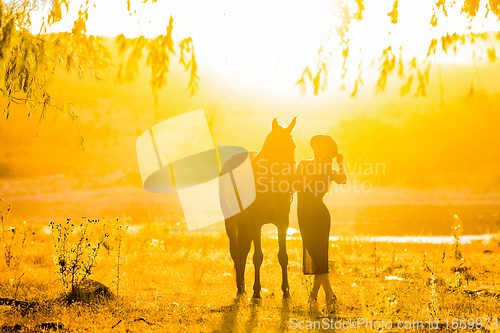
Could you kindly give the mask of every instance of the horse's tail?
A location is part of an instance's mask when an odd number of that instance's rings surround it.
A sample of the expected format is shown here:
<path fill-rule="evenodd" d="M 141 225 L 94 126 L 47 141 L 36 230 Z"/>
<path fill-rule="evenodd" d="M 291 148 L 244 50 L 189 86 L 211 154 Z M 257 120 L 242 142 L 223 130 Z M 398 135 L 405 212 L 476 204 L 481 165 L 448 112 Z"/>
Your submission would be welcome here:
<path fill-rule="evenodd" d="M 231 256 L 235 265 L 234 266 L 234 271 L 238 268 L 235 266 L 239 263 L 239 253 L 238 230 L 238 221 L 236 216 L 233 216 L 225 219 L 225 225 L 226 233 L 229 239 L 230 250 Z"/>
<path fill-rule="evenodd" d="M 239 244 L 238 225 L 241 213 L 241 204 L 236 196 L 236 186 L 234 182 L 234 176 L 230 173 L 243 163 L 249 153 L 245 151 L 234 154 L 223 163 L 220 175 L 226 177 L 220 177 L 219 180 L 220 203 L 224 216 L 228 216 L 225 219 L 225 229 L 230 242 L 230 248 L 231 256 L 235 265 L 235 270 L 238 270 L 237 264 L 238 265 L 240 256 L 239 253 Z M 238 189 L 243 191 L 247 190 L 244 187 L 245 183 L 241 183 Z M 235 206 L 235 200 L 238 200 L 238 204 Z"/>
<path fill-rule="evenodd" d="M 253 157 L 252 152 L 241 152 L 233 155 L 222 165 L 221 176 L 226 176 L 219 178 L 220 203 L 225 219 L 225 225 L 226 233 L 229 239 L 230 250 L 230 254 L 234 264 L 233 271 L 235 275 L 238 293 L 244 293 L 243 274 L 246 261 L 243 255 L 247 248 L 250 232 L 246 223 L 242 223 L 243 220 L 248 220 L 247 216 L 248 212 L 244 212 L 254 200 L 256 195 L 253 173 L 253 169 L 244 164 L 247 160 L 248 156 Z M 235 170 L 236 175 L 232 173 Z"/>
<path fill-rule="evenodd" d="M 236 266 L 233 266 L 233 269 L 231 271 L 231 275 L 233 279 L 233 282 L 236 282 Z"/>

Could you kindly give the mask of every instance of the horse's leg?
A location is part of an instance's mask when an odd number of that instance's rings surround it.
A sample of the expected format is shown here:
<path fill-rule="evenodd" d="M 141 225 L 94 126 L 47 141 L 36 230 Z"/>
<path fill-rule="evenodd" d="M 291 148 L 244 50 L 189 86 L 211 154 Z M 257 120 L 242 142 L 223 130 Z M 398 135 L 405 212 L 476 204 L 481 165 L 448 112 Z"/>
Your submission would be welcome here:
<path fill-rule="evenodd" d="M 245 293 L 245 286 L 244 279 L 246 263 L 247 257 L 251 247 L 252 240 L 252 236 L 249 227 L 248 229 L 248 224 L 242 221 L 238 221 L 238 231 L 237 235 L 239 250 L 239 261 L 240 273 L 237 277 L 238 294 L 240 295 Z"/>
<path fill-rule="evenodd" d="M 288 228 L 283 226 L 284 227 L 278 227 L 278 236 L 279 248 L 278 259 L 282 269 L 282 284 L 283 298 L 290 298 L 288 279 L 287 273 L 288 257 L 286 247 L 286 232 Z"/>
<path fill-rule="evenodd" d="M 263 260 L 263 254 L 261 246 L 261 226 L 255 226 L 253 229 L 252 236 L 253 234 L 254 250 L 253 261 L 255 269 L 255 278 L 253 287 L 254 291 L 253 298 L 261 298 L 260 291 L 261 291 L 260 276 L 260 270 Z"/>
<path fill-rule="evenodd" d="M 238 240 L 238 233 L 237 222 L 238 224 L 237 218 L 233 216 L 225 220 L 225 228 L 229 239 L 230 251 L 231 257 L 234 263 L 236 274 L 237 291 L 238 295 L 244 293 L 244 285 L 242 277 L 243 276 L 241 268 L 240 258 L 240 254 Z"/>

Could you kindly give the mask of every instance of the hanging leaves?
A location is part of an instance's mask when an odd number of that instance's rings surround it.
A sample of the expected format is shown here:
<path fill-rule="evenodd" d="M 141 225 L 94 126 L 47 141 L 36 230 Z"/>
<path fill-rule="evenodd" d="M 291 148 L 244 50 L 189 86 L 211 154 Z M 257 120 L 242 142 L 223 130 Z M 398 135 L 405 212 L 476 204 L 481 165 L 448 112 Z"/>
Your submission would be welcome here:
<path fill-rule="evenodd" d="M 122 62 L 120 62 L 118 71 L 115 77 L 115 84 L 122 84 L 126 82 L 130 83 L 134 81 L 135 77 L 139 72 L 139 68 L 138 63 L 142 58 L 143 54 L 142 53 L 148 42 L 146 38 L 142 36 L 138 37 L 139 38 L 128 39 L 122 34 L 115 38 L 115 43 L 118 44 L 118 54 L 121 55 L 130 48 L 132 48 L 130 53 L 124 66 Z"/>
<path fill-rule="evenodd" d="M 408 79 L 406 84 L 401 88 L 400 93 L 403 97 L 404 96 L 410 91 L 413 80 L 413 75 L 411 75 Z"/>
<path fill-rule="evenodd" d="M 54 10 L 48 12 L 48 24 L 53 24 L 58 22 L 61 21 L 63 15 L 62 6 L 64 4 L 66 10 L 64 14 L 67 14 L 69 9 L 69 0 L 53 0 L 53 6 Z"/>
<path fill-rule="evenodd" d="M 340 76 L 342 81 L 341 88 L 345 87 L 344 79 L 347 75 L 349 65 L 348 61 L 349 47 L 351 40 L 356 38 L 355 34 L 349 34 L 350 27 L 353 20 L 363 19 L 361 13 L 365 10 L 363 1 L 355 0 L 359 13 L 349 9 L 348 1 L 343 0 L 337 10 L 339 20 L 335 27 L 341 46 L 338 50 L 336 56 L 342 56 L 342 66 L 343 70 Z M 441 42 L 441 48 L 446 54 L 451 48 L 457 54 L 459 46 L 467 44 L 473 45 L 479 40 L 487 42 L 492 40 L 489 32 L 460 34 L 452 31 L 446 33 L 446 36 L 439 36 L 430 40 L 429 46 L 426 58 L 436 54 L 438 43 Z M 426 87 L 429 83 L 429 71 L 421 68 L 424 63 L 427 67 L 426 59 L 422 64 L 417 64 L 416 56 L 410 63 L 405 64 L 400 57 L 397 63 L 397 71 L 400 78 L 405 77 L 405 72 L 410 74 L 405 85 L 401 89 L 401 95 L 409 93 L 414 78 L 418 83 L 417 96 L 426 96 Z M 485 6 L 487 10 L 486 16 L 491 12 L 500 19 L 500 0 L 489 0 L 482 3 L 478 0 L 465 0 L 458 15 L 469 18 L 471 23 L 476 16 L 481 6 Z M 385 48 L 379 60 L 379 65 L 377 69 L 379 74 L 375 87 L 375 93 L 384 92 L 386 88 L 388 77 L 393 68 L 394 55 Z M 432 27 L 437 27 L 440 23 L 438 19 L 441 13 L 448 17 L 446 0 L 435 0 L 430 23 Z M 326 73 L 329 67 L 329 62 L 325 62 L 326 67 L 318 66 L 317 72 L 312 72 L 307 68 L 298 82 L 305 90 L 306 81 L 318 81 L 318 75 Z M 400 19 L 399 14 L 399 0 L 393 0 L 393 10 L 387 14 L 393 24 L 397 24 Z M 492 45 L 485 48 L 481 48 L 479 52 L 487 53 L 490 61 L 496 61 L 496 55 Z M 359 89 L 360 82 L 355 80 L 351 97 L 355 97 Z M 448 8 L 452 8 L 456 5 L 456 1 L 451 1 Z M 500 41 L 500 31 L 494 33 L 496 37 Z M 355 15 L 349 15 L 352 11 Z M 326 81 L 326 77 L 321 78 Z M 472 23 L 468 28 L 471 29 Z"/>
<path fill-rule="evenodd" d="M 465 0 L 463 5 L 461 13 L 466 13 L 468 17 L 473 18 L 475 17 L 477 12 L 479 8 L 480 0 Z"/>
<path fill-rule="evenodd" d="M 402 59 L 402 52 L 401 48 L 400 51 L 398 65 L 398 74 L 401 78 L 404 77 L 404 65 Z"/>
<path fill-rule="evenodd" d="M 61 101 L 54 97 L 52 83 L 55 73 L 59 69 L 69 73 L 74 71 L 80 78 L 87 71 L 97 79 L 96 70 L 105 70 L 109 67 L 111 58 L 110 54 L 102 44 L 102 39 L 94 36 L 86 36 L 86 30 L 87 10 L 81 7 L 71 33 L 43 34 L 34 35 L 30 30 L 30 25 L 28 17 L 29 11 L 20 11 L 14 12 L 0 4 L 1 17 L 0 24 L 1 31 L 0 48 L 0 82 L 1 100 L 5 102 L 3 110 L 4 116 L 8 119 L 13 103 L 27 106 L 27 116 L 39 115 L 39 126 L 49 109 L 55 111 L 55 116 L 67 115 L 76 125 L 82 149 L 85 148 L 79 117 L 73 112 L 71 103 Z M 50 13 L 47 20 L 50 24 L 57 22 L 62 14 L 61 4 L 65 4 L 67 13 L 68 1 L 56 1 L 54 4 L 55 10 Z M 41 125 L 37 131 L 40 133 Z"/>
<path fill-rule="evenodd" d="M 301 89 L 302 94 L 304 94 L 306 89 L 306 80 L 313 81 L 313 78 L 310 70 L 307 66 L 302 73 L 302 75 L 300 79 L 296 82 L 296 85 L 299 85 Z"/>
<path fill-rule="evenodd" d="M 341 43 L 346 41 L 344 38 L 349 30 L 349 26 L 351 22 L 353 17 L 349 14 L 349 8 L 346 0 L 344 0 L 342 4 L 338 10 L 338 15 L 341 20 L 340 24 L 336 27 L 336 29 L 337 33 L 341 40 Z"/>
<path fill-rule="evenodd" d="M 427 97 L 426 88 L 426 87 L 429 83 L 429 73 L 431 65 L 430 61 L 427 68 L 423 73 L 419 70 L 418 71 L 418 82 L 417 91 L 415 95 L 415 97 L 421 96 L 423 97 Z"/>
<path fill-rule="evenodd" d="M 410 63 L 410 65 L 412 69 L 416 69 L 417 67 L 417 59 L 415 56 Z"/>
<path fill-rule="evenodd" d="M 355 98 L 356 95 L 358 90 L 358 85 L 364 86 L 362 79 L 362 62 L 361 60 L 358 66 L 359 72 L 358 78 L 356 79 L 353 91 L 350 96 L 351 98 Z"/>
<path fill-rule="evenodd" d="M 195 58 L 194 48 L 192 39 L 189 37 L 181 41 L 180 46 L 180 63 L 184 66 L 185 70 L 190 72 L 190 80 L 188 84 L 188 88 L 190 91 L 190 96 L 193 96 L 195 91 L 198 87 L 198 82 L 199 78 L 197 74 L 197 64 Z"/>
<path fill-rule="evenodd" d="M 39 115 L 39 124 L 41 124 L 49 109 L 55 111 L 55 116 L 66 115 L 76 124 L 82 149 L 85 149 L 84 141 L 78 115 L 73 112 L 71 103 L 57 99 L 53 93 L 57 88 L 51 85 L 57 70 L 62 70 L 70 74 L 75 74 L 81 79 L 87 72 L 99 80 L 99 74 L 107 70 L 112 63 L 111 53 L 104 45 L 104 39 L 87 33 L 89 1 L 81 5 L 70 32 L 42 34 L 45 24 L 51 25 L 61 21 L 64 16 L 68 14 L 70 0 L 54 0 L 53 10 L 48 13 L 47 19 L 37 35 L 31 32 L 30 10 L 12 11 L 0 1 L 0 101 L 3 115 L 8 119 L 13 104 L 27 105 L 28 116 Z M 170 55 L 175 54 L 174 42 L 172 38 L 173 18 L 170 17 L 167 33 L 150 40 L 142 36 L 137 38 L 128 39 L 123 34 L 115 38 L 119 55 L 129 52 L 125 62 L 120 62 L 115 78 L 115 83 L 120 84 L 133 81 L 139 72 L 139 64 L 145 51 L 147 55 L 146 63 L 151 69 L 151 84 L 153 96 L 157 105 L 157 92 L 167 84 L 166 76 L 169 68 Z M 192 38 L 186 38 L 181 43 L 180 61 L 190 73 L 189 89 L 191 97 L 198 87 L 197 66 Z M 149 0 L 143 0 L 143 4 Z M 130 10 L 129 0 L 127 4 Z"/>
<path fill-rule="evenodd" d="M 442 48 L 445 53 L 447 53 L 450 46 L 453 46 L 454 54 L 458 53 L 457 52 L 457 44 L 460 43 L 460 45 L 464 45 L 466 42 L 466 35 L 459 35 L 456 33 L 450 36 L 448 32 L 447 35 L 442 37 L 441 38 Z"/>
<path fill-rule="evenodd" d="M 491 62 L 497 62 L 495 61 L 499 58 L 496 57 L 495 48 L 491 48 L 493 49 L 488 49 L 487 51 L 488 57 Z"/>
<path fill-rule="evenodd" d="M 358 20 L 362 20 L 363 16 L 362 16 L 365 9 L 364 2 L 364 0 L 355 0 L 357 5 L 358 9 L 355 15 L 355 19 Z"/>
<path fill-rule="evenodd" d="M 302 93 L 305 93 L 307 81 L 311 82 L 313 86 L 313 93 L 318 95 L 320 88 L 323 92 L 326 88 L 328 72 L 330 66 L 328 62 L 331 55 L 331 53 L 327 54 L 321 45 L 318 51 L 319 60 L 318 58 L 316 75 L 314 77 L 311 71 L 307 66 L 302 74 L 301 78 L 296 82 L 296 85 L 299 85 Z M 343 51 L 344 59 L 347 57 L 348 49 Z M 344 68 L 343 73 L 347 73 L 347 68 Z M 342 81 L 345 76 L 341 76 Z M 341 90 L 342 86 L 345 84 L 341 84 Z"/>
<path fill-rule="evenodd" d="M 115 83 L 120 84 L 133 81 L 139 72 L 138 64 L 142 58 L 144 48 L 147 52 L 146 65 L 151 68 L 151 78 L 150 83 L 155 104 L 157 107 L 158 99 L 158 92 L 167 82 L 167 75 L 169 71 L 170 55 L 175 55 L 174 42 L 172 38 L 173 20 L 171 15 L 166 35 L 160 35 L 153 39 L 148 39 L 142 36 L 136 38 L 128 39 L 122 34 L 115 38 L 115 42 L 118 46 L 119 55 L 123 55 L 129 48 L 132 48 L 125 65 L 121 62 L 115 78 Z M 198 87 L 197 63 L 195 59 L 194 46 L 192 39 L 189 37 L 180 42 L 180 54 L 179 61 L 185 68 L 185 70 L 190 72 L 190 80 L 188 86 L 191 97 Z"/>
<path fill-rule="evenodd" d="M 396 62 L 396 58 L 392 51 L 391 45 L 384 50 L 382 56 L 379 60 L 381 64 L 379 68 L 380 72 L 379 78 L 376 85 L 375 90 L 377 96 L 381 92 L 385 92 L 386 87 L 387 83 L 387 78 L 390 73 L 394 70 Z"/>
<path fill-rule="evenodd" d="M 430 23 L 433 27 L 436 27 L 437 25 L 437 17 L 435 12 L 434 10 Z"/>
<path fill-rule="evenodd" d="M 494 13 L 493 14 L 497 16 L 500 21 L 500 0 L 488 0 L 486 17 L 488 15 L 490 11 Z"/>
<path fill-rule="evenodd" d="M 473 99 L 475 92 L 474 86 L 473 83 L 472 83 L 469 90 L 467 94 L 467 96 L 469 100 L 472 99 Z"/>
<path fill-rule="evenodd" d="M 441 9 L 444 14 L 447 18 L 447 15 L 448 17 L 445 5 L 446 1 L 447 0 L 438 0 L 435 5 L 436 5 L 435 9 L 436 7 L 439 11 Z M 442 10 L 441 8 L 442 6 Z"/>
<path fill-rule="evenodd" d="M 391 19 L 391 23 L 394 24 L 396 24 L 398 20 L 398 1 L 400 0 L 395 0 L 393 5 L 393 9 L 388 15 Z"/>
<path fill-rule="evenodd" d="M 418 72 L 418 82 L 417 91 L 415 95 L 415 97 L 421 96 L 425 97 L 427 96 L 425 88 L 426 84 L 424 76 L 419 70 Z"/>
<path fill-rule="evenodd" d="M 363 73 L 360 71 L 359 75 L 355 82 L 354 89 L 350 96 L 351 98 L 355 98 L 356 95 L 358 90 L 358 85 L 364 86 L 361 75 Z"/>
<path fill-rule="evenodd" d="M 426 57 L 428 57 L 432 54 L 435 54 L 436 50 L 437 43 L 437 39 L 433 39 L 432 38 L 431 43 L 429 47 L 428 52 Z"/>

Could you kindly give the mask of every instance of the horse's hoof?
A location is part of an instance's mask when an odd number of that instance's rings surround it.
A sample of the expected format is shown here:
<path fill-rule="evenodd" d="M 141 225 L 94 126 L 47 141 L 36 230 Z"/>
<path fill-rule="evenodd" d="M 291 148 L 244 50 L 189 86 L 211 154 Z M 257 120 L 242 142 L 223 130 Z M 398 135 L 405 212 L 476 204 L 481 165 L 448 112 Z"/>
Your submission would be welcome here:
<path fill-rule="evenodd" d="M 260 294 L 261 293 L 254 293 L 252 298 L 254 299 L 261 300 L 262 298 Z"/>
<path fill-rule="evenodd" d="M 252 303 L 252 305 L 256 306 L 260 306 L 262 303 L 262 298 L 258 297 L 253 297 L 251 301 Z"/>

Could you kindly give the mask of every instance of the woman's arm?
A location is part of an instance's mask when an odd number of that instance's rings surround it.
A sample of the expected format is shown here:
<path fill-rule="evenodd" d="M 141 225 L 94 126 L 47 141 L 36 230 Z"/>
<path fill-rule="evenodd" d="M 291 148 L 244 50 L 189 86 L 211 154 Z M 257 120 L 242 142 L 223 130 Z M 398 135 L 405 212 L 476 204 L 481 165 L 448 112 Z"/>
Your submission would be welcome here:
<path fill-rule="evenodd" d="M 343 154 L 338 154 L 337 159 L 337 163 L 339 167 L 339 170 L 333 170 L 333 176 L 334 174 L 333 181 L 334 181 L 338 184 L 346 184 L 348 179 L 345 171 L 343 162 L 344 158 Z"/>

